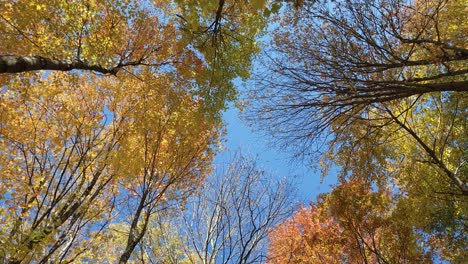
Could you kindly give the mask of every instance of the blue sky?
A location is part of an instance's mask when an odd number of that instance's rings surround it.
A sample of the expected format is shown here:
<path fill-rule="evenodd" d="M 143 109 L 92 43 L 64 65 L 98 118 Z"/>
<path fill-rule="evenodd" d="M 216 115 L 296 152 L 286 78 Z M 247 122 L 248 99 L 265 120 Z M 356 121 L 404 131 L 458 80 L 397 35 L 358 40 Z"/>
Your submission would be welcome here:
<path fill-rule="evenodd" d="M 290 178 L 297 189 L 298 200 L 305 204 L 314 200 L 317 195 L 330 190 L 329 186 L 335 182 L 334 172 L 323 180 L 321 184 L 320 172 L 314 170 L 298 162 L 291 161 L 291 154 L 282 152 L 275 148 L 270 147 L 266 138 L 261 135 L 261 133 L 254 131 L 243 121 L 239 117 L 238 109 L 232 107 L 224 113 L 223 116 L 227 131 L 224 151 L 217 156 L 215 162 L 215 166 L 221 166 L 226 163 L 233 154 L 239 150 L 243 153 L 256 158 L 258 165 L 275 177 L 286 177 Z"/>

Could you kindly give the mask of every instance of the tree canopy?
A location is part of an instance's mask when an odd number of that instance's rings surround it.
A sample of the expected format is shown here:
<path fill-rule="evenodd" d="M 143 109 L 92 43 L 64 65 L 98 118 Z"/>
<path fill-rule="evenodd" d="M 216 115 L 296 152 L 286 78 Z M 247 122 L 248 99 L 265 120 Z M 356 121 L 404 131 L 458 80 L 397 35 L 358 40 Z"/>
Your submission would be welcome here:
<path fill-rule="evenodd" d="M 24 1 L 2 0 L 0 6 L 0 242 L 0 263 L 403 263 L 466 262 L 468 195 L 467 137 L 468 91 L 466 0 L 320 0 L 316 1 L 216 0 L 76 0 Z M 237 85 L 242 79 L 247 84 L 246 119 L 255 127 L 267 133 L 277 146 L 321 170 L 323 177 L 337 170 L 338 180 L 329 193 L 319 195 L 309 206 L 303 204 L 292 215 L 294 192 L 287 180 L 275 181 L 251 160 L 239 155 L 222 174 L 215 173 L 213 162 L 224 140 L 222 113 L 238 97 Z"/>
<path fill-rule="evenodd" d="M 124 247 L 112 257 L 119 263 L 127 263 L 143 239 L 154 216 L 184 201 L 200 187 L 211 170 L 211 164 L 222 134 L 220 112 L 236 93 L 232 83 L 235 78 L 248 78 L 252 58 L 258 50 L 253 39 L 263 29 L 265 4 L 262 0 L 254 3 L 233 1 L 137 1 L 92 0 L 84 1 L 3 1 L 0 7 L 0 80 L 2 87 L 0 95 L 0 143 L 1 147 L 0 176 L 0 260 L 6 263 L 53 263 L 83 261 L 99 248 L 108 235 L 107 228 L 129 221 L 128 230 L 122 230 Z"/>
<path fill-rule="evenodd" d="M 350 196 L 339 203 L 337 207 L 345 207 L 348 202 L 369 203 L 368 212 L 384 219 L 387 226 L 400 226 L 392 231 L 373 230 L 370 238 L 363 234 L 374 226 L 364 220 L 354 220 L 353 226 L 345 225 L 327 202 L 320 201 L 298 211 L 296 215 L 272 232 L 270 253 L 272 264 L 278 254 L 278 263 L 393 263 L 424 262 L 440 258 L 456 263 L 465 261 L 468 180 L 466 159 L 467 81 L 467 62 L 466 25 L 463 12 L 464 1 L 429 0 L 425 1 L 373 0 L 369 1 L 333 1 L 305 2 L 297 9 L 285 8 L 275 16 L 276 23 L 271 31 L 271 41 L 258 63 L 262 66 L 251 81 L 257 88 L 252 88 L 249 99 L 253 108 L 247 111 L 246 118 L 254 125 L 273 136 L 274 144 L 289 150 L 312 165 L 321 169 L 325 178 L 331 167 L 337 168 L 340 182 L 325 200 L 335 197 L 335 192 L 351 183 L 367 187 L 369 193 L 379 193 L 389 189 L 388 205 L 384 213 L 376 200 Z M 411 251 L 410 243 L 422 244 L 425 248 L 410 252 L 384 252 L 378 248 L 379 244 L 392 245 L 391 239 L 398 237 L 397 229 L 408 230 L 411 241 L 404 242 Z M 345 232 L 354 232 L 357 228 L 360 233 L 358 241 L 352 237 L 346 242 L 333 240 L 334 236 L 342 238 Z M 385 244 L 378 239 L 389 239 Z M 316 236 L 320 231 L 327 235 Z M 302 250 L 304 244 L 311 248 Z M 334 249 L 333 244 L 342 245 Z"/>
<path fill-rule="evenodd" d="M 367 118 L 366 113 L 373 108 L 382 108 L 390 103 L 428 93 L 453 92 L 464 92 L 468 90 L 466 61 L 468 57 L 468 50 L 466 46 L 466 23 L 458 23 L 463 20 L 463 1 L 429 0 L 411 1 L 395 0 L 373 0 L 371 1 L 322 1 L 303 4 L 300 10 L 286 10 L 276 17 L 276 27 L 272 28 L 271 44 L 265 52 L 267 56 L 259 62 L 264 68 L 258 70 L 255 84 L 259 88 L 253 90 L 252 97 L 257 100 L 252 103 L 255 109 L 251 119 L 255 122 L 257 116 L 272 124 L 270 132 L 301 141 L 307 147 L 309 141 L 318 137 L 334 123 L 342 127 L 356 118 Z"/>

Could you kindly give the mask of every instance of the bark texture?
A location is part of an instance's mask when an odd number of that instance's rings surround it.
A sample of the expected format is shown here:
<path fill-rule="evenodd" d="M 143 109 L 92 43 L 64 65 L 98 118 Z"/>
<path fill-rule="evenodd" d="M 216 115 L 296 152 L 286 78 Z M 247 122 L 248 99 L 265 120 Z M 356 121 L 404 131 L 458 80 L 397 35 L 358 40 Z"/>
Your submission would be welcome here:
<path fill-rule="evenodd" d="M 83 70 L 92 71 L 104 74 L 110 74 L 115 75 L 120 68 L 116 67 L 109 69 L 103 67 L 99 65 L 92 64 L 82 61 L 75 61 L 59 59 L 53 59 L 47 58 L 40 56 L 27 56 L 5 55 L 0 55 L 0 73 L 16 73 L 32 71 L 43 70 L 68 71 L 75 70 Z"/>

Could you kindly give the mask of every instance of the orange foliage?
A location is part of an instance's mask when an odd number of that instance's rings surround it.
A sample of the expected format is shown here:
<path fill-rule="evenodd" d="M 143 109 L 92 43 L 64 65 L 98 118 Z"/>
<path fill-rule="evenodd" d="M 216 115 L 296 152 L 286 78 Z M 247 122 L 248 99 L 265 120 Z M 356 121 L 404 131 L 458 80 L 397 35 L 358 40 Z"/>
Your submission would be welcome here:
<path fill-rule="evenodd" d="M 330 194 L 320 196 L 318 202 L 311 204 L 310 208 L 302 207 L 295 213 L 293 217 L 278 225 L 271 233 L 269 237 L 271 242 L 268 253 L 269 263 L 273 264 L 279 263 L 385 263 L 431 263 L 430 254 L 426 254 L 416 243 L 415 234 L 399 222 L 402 220 L 392 218 L 390 204 L 391 198 L 389 193 L 372 192 L 371 187 L 362 182 L 350 181 L 337 186 Z"/>

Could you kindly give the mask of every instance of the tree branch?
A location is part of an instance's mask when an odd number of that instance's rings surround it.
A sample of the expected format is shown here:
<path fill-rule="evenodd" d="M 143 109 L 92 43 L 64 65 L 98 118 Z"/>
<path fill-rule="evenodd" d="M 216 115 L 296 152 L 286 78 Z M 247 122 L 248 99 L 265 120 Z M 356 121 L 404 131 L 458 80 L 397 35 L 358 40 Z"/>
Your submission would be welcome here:
<path fill-rule="evenodd" d="M 387 112 L 398 125 L 409 133 L 413 137 L 429 156 L 434 164 L 440 168 L 452 181 L 458 188 L 462 191 L 463 195 L 468 195 L 468 186 L 466 182 L 464 182 L 458 177 L 449 169 L 447 167 L 437 156 L 434 150 L 429 147 L 416 133 L 402 122 L 387 108 Z"/>
<path fill-rule="evenodd" d="M 46 70 L 66 71 L 77 70 L 84 70 L 98 72 L 104 74 L 108 74 L 115 75 L 122 67 L 115 67 L 111 69 L 108 69 L 96 64 L 91 64 L 87 62 L 55 59 L 46 58 L 41 56 L 27 56 L 5 55 L 0 55 L 0 73 L 18 73 L 31 71 Z"/>

